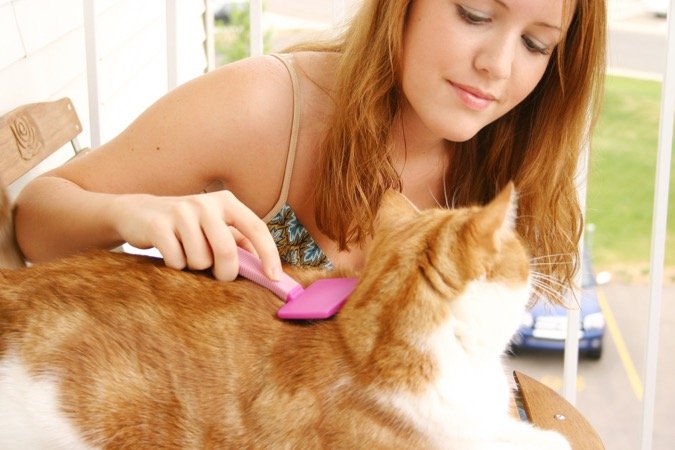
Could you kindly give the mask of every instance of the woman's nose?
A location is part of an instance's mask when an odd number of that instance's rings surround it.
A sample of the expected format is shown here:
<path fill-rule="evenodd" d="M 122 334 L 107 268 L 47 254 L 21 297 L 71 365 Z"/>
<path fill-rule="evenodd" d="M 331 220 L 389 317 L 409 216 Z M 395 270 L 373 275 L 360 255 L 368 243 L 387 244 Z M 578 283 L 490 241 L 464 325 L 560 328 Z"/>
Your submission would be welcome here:
<path fill-rule="evenodd" d="M 496 35 L 487 40 L 479 47 L 475 57 L 474 64 L 476 69 L 487 74 L 490 78 L 497 79 L 506 79 L 510 77 L 515 59 L 516 49 L 516 45 L 520 37 Z"/>

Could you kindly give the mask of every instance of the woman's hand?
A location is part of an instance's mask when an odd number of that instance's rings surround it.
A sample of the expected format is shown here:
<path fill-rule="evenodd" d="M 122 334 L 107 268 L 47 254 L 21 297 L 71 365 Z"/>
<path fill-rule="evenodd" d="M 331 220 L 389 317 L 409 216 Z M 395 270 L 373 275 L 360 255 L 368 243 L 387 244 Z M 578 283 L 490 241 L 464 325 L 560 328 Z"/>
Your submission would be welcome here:
<path fill-rule="evenodd" d="M 220 280 L 233 280 L 237 276 L 239 264 L 236 248 L 241 247 L 259 256 L 262 261 L 264 271 L 269 278 L 277 280 L 281 273 L 281 264 L 276 246 L 265 223 L 229 191 L 219 191 L 208 193 L 184 196 L 157 196 L 145 194 L 128 194 L 118 196 L 110 210 L 115 227 L 123 240 L 138 248 L 156 247 L 162 255 L 167 266 L 180 270 L 186 268 L 197 270 L 212 268 L 214 276 Z"/>

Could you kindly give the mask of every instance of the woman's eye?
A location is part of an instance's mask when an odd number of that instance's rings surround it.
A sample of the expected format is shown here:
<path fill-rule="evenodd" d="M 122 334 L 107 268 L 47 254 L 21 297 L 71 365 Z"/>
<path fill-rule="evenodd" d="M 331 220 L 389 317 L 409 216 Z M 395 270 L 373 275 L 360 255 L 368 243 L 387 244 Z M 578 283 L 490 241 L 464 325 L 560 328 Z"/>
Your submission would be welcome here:
<path fill-rule="evenodd" d="M 474 25 L 488 23 L 491 21 L 490 17 L 482 14 L 475 10 L 470 9 L 461 5 L 457 5 L 457 12 L 460 18 L 464 20 L 466 23 Z"/>
<path fill-rule="evenodd" d="M 526 36 L 522 36 L 523 41 L 525 46 L 528 51 L 535 53 L 539 53 L 545 55 L 550 55 L 550 48 Z"/>

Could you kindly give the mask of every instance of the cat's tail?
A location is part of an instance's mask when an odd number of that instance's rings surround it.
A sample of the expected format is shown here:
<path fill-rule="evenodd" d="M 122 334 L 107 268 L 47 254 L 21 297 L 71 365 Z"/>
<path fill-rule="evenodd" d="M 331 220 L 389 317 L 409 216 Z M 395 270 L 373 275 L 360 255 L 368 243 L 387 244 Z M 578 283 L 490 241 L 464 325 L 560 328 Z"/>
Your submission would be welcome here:
<path fill-rule="evenodd" d="M 19 268 L 25 266 L 25 260 L 17 244 L 14 231 L 12 205 L 5 189 L 0 185 L 0 269 Z"/>

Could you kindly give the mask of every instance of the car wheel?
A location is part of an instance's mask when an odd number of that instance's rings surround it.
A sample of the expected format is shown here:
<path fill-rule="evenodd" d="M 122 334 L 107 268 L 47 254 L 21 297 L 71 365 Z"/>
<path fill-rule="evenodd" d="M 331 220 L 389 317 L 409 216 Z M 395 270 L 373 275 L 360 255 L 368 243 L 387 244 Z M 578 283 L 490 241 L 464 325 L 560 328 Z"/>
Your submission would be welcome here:
<path fill-rule="evenodd" d="M 513 345 L 509 345 L 505 352 L 507 356 L 508 355 L 513 356 L 517 356 L 521 354 L 523 352 L 521 347 L 511 344 Z"/>
<path fill-rule="evenodd" d="M 591 359 L 593 360 L 597 360 L 601 359 L 602 353 L 602 347 L 600 347 L 595 349 L 589 350 L 586 352 L 586 356 Z"/>

